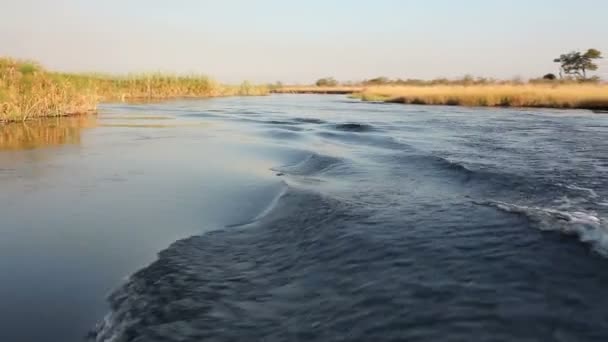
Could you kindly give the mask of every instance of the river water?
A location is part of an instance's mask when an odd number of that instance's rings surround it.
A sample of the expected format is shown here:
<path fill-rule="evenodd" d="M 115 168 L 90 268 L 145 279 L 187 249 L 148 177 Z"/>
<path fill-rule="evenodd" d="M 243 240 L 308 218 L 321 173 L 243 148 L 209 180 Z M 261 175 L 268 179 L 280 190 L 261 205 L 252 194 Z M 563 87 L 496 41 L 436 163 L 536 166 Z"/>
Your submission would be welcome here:
<path fill-rule="evenodd" d="M 175 101 L 158 104 L 103 104 L 98 117 L 58 120 L 0 127 L 0 341 L 288 341 L 608 341 L 608 116 L 582 111 L 484 109 L 364 103 L 341 96 L 277 95 L 262 97 Z"/>

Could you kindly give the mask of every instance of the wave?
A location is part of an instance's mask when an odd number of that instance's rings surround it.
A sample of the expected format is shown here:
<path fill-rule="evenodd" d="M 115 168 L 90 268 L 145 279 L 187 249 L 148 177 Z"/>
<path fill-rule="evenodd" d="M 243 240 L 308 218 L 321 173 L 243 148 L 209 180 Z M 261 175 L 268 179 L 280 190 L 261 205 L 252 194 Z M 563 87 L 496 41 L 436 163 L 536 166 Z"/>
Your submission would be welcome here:
<path fill-rule="evenodd" d="M 293 118 L 293 121 L 299 123 L 306 123 L 317 124 L 321 124 L 326 123 L 326 121 L 316 118 Z"/>
<path fill-rule="evenodd" d="M 282 187 L 277 194 L 271 201 L 269 205 L 260 213 L 252 219 L 248 221 L 230 225 L 225 228 L 242 228 L 250 226 L 255 224 L 259 222 L 264 218 L 269 215 L 272 210 L 277 206 L 281 198 L 287 193 L 288 187 L 287 182 L 281 182 Z"/>
<path fill-rule="evenodd" d="M 273 120 L 269 120 L 265 121 L 261 121 L 261 122 L 274 125 L 293 125 L 294 123 L 289 121 Z"/>
<path fill-rule="evenodd" d="M 559 210 L 551 208 L 545 208 L 534 206 L 528 206 L 512 204 L 498 201 L 487 201 L 485 202 L 476 202 L 476 204 L 493 207 L 505 212 L 514 213 L 526 216 L 531 221 L 540 229 L 546 231 L 558 231 L 565 234 L 576 235 L 581 242 L 589 244 L 595 251 L 604 256 L 608 257 L 608 227 L 604 221 L 595 212 L 571 211 Z"/>
<path fill-rule="evenodd" d="M 333 126 L 336 130 L 351 132 L 367 132 L 374 131 L 376 130 L 374 126 L 366 124 L 356 123 L 344 123 L 342 124 L 337 124 Z"/>
<path fill-rule="evenodd" d="M 242 117 L 238 117 L 239 121 L 256 123 L 270 125 L 282 126 L 284 128 L 303 130 L 303 128 L 296 128 L 296 126 L 301 126 L 304 124 L 321 124 L 326 122 L 320 119 L 310 118 L 295 118 L 287 120 L 282 120 L 272 119 L 268 120 L 260 119 L 253 119 L 248 116 L 244 116 Z"/>
<path fill-rule="evenodd" d="M 346 235 L 335 226 L 323 223 L 360 219 L 348 204 L 316 193 L 300 191 L 292 188 L 281 195 L 274 209 L 267 212 L 254 227 L 225 229 L 177 241 L 159 254 L 156 261 L 132 275 L 123 285 L 109 296 L 110 312 L 88 336 L 89 340 L 98 342 L 153 341 L 201 341 L 209 338 L 217 341 L 258 340 L 273 337 L 277 340 L 292 340 L 289 327 L 293 322 L 286 317 L 295 317 L 309 325 L 326 317 L 329 304 L 347 303 L 327 295 L 319 296 L 320 289 L 315 281 L 320 276 L 343 280 L 340 290 L 351 291 L 361 283 L 347 282 L 345 266 L 362 257 L 380 259 L 386 250 L 378 247 L 361 256 L 359 251 L 366 248 L 354 234 Z"/>
<path fill-rule="evenodd" d="M 184 116 L 192 118 L 219 118 L 222 116 L 217 114 L 212 114 L 211 111 L 207 111 L 209 112 L 205 112 L 191 113 L 183 114 Z"/>
<path fill-rule="evenodd" d="M 590 188 L 581 187 L 574 184 L 561 184 L 561 183 L 557 185 L 559 185 L 571 190 L 579 191 L 585 193 L 587 193 L 590 198 L 599 198 L 599 196 L 596 191 Z"/>
<path fill-rule="evenodd" d="M 300 131 L 294 130 L 271 130 L 265 132 L 266 135 L 275 139 L 294 140 L 304 138 L 299 134 L 297 133 Z"/>
<path fill-rule="evenodd" d="M 399 141 L 392 137 L 388 136 L 371 134 L 369 135 L 363 135 L 344 132 L 320 131 L 315 133 L 319 137 L 338 142 L 342 144 L 362 145 L 377 148 L 392 150 L 412 152 L 416 150 L 413 146 Z"/>
<path fill-rule="evenodd" d="M 277 171 L 282 173 L 294 175 L 309 176 L 324 172 L 336 166 L 344 163 L 344 160 L 340 158 L 312 153 L 305 159 L 295 164 L 287 165 L 272 170 Z"/>
<path fill-rule="evenodd" d="M 504 172 L 498 172 L 490 170 L 475 169 L 463 163 L 450 160 L 446 158 L 429 154 L 408 154 L 400 157 L 402 163 L 406 163 L 414 166 L 422 170 L 435 170 L 441 172 L 448 172 L 455 176 L 459 177 L 462 182 L 466 183 L 475 181 L 484 182 L 494 182 L 501 185 L 515 186 L 525 182 L 522 177 Z M 445 174 L 440 175 L 445 177 Z"/>
<path fill-rule="evenodd" d="M 292 118 L 294 119 L 286 120 L 250 120 L 253 121 L 269 124 L 278 125 L 291 125 L 312 124 L 322 124 L 326 122 L 322 120 L 314 118 Z"/>
<path fill-rule="evenodd" d="M 515 173 L 505 168 L 498 168 L 494 166 L 488 165 L 461 162 L 430 154 L 405 154 L 398 157 L 400 163 L 407 165 L 428 175 L 435 175 L 442 179 L 448 179 L 459 182 L 466 185 L 470 185 L 494 192 L 510 193 L 516 195 L 524 195 L 532 193 L 542 192 L 547 198 L 558 198 L 569 193 L 563 189 L 573 190 L 575 195 L 581 195 L 581 188 L 576 189 L 565 187 L 543 174 L 535 174 L 534 172 L 522 173 Z"/>

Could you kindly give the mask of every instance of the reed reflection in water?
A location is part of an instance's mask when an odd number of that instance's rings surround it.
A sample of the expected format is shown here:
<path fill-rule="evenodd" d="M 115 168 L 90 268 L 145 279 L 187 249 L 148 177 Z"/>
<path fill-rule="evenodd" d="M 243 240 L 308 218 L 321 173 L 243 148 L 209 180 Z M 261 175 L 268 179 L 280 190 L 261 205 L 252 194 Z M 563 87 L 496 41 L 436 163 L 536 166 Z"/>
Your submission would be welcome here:
<path fill-rule="evenodd" d="M 0 126 L 0 150 L 14 150 L 33 149 L 68 144 L 80 144 L 81 140 L 81 134 L 83 129 L 95 127 L 97 124 L 97 117 L 92 115 L 79 116 L 59 118 L 55 118 L 17 123 L 13 123 Z"/>

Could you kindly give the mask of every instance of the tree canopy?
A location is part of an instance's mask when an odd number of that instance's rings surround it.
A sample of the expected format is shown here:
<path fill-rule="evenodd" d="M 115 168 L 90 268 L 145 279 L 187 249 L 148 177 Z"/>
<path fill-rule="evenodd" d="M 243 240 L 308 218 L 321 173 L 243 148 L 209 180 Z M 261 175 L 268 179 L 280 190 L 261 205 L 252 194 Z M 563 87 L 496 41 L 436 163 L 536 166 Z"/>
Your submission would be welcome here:
<path fill-rule="evenodd" d="M 599 50 L 591 48 L 585 52 L 573 51 L 566 54 L 562 54 L 559 58 L 554 59 L 555 62 L 560 64 L 560 77 L 564 74 L 574 77 L 581 80 L 587 80 L 587 71 L 594 71 L 598 69 L 598 65 L 593 61 L 597 59 L 603 58 Z"/>

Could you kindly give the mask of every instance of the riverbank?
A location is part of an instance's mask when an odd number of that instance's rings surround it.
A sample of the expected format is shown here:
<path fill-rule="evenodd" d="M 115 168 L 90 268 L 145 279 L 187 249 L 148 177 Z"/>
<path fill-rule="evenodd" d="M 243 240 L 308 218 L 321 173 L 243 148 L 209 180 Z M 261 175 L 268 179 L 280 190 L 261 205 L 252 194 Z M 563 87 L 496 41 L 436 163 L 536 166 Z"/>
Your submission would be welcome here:
<path fill-rule="evenodd" d="M 470 86 L 458 85 L 408 86 L 377 86 L 367 87 L 352 96 L 365 101 L 372 101 L 392 103 L 427 105 L 440 105 L 482 107 L 522 107 L 545 108 L 584 109 L 599 111 L 608 111 L 608 85 L 602 84 L 528 84 L 516 85 L 474 85 Z"/>
<path fill-rule="evenodd" d="M 193 98 L 231 96 L 243 96 L 266 95 L 270 90 L 265 86 L 254 85 L 246 81 L 239 85 L 223 85 L 206 76 L 198 75 L 185 76 L 160 74 L 139 74 L 124 76 L 61 73 L 49 71 L 34 62 L 22 61 L 10 58 L 0 58 L 0 123 L 24 121 L 38 118 L 81 115 L 96 112 L 98 103 L 112 101 L 163 100 L 175 98 Z"/>
<path fill-rule="evenodd" d="M 361 92 L 365 89 L 363 87 L 351 86 L 322 87 L 312 86 L 285 86 L 277 88 L 271 90 L 271 93 L 284 94 L 316 94 L 339 95 L 347 95 Z"/>

